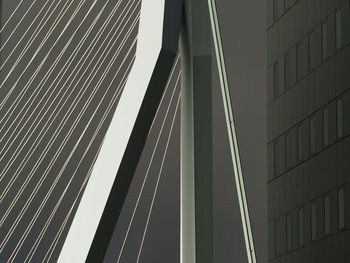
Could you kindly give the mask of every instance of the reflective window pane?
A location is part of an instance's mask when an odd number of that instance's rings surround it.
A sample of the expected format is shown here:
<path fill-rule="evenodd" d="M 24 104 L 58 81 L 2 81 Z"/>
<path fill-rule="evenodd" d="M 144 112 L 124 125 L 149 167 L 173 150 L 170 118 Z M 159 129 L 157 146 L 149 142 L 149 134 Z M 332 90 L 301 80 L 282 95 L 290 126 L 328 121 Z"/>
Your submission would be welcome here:
<path fill-rule="evenodd" d="M 275 254 L 278 255 L 280 254 L 280 229 L 281 231 L 280 226 L 280 221 L 278 218 L 275 222 Z"/>
<path fill-rule="evenodd" d="M 299 216 L 299 245 L 302 246 L 304 245 L 304 212 L 302 207 L 300 210 L 299 208 L 298 218 Z"/>
<path fill-rule="evenodd" d="M 327 195 L 324 199 L 324 220 L 325 228 L 324 226 L 325 234 L 326 235 L 330 234 L 330 197 L 328 196 Z"/>
<path fill-rule="evenodd" d="M 328 108 L 325 108 L 323 111 L 323 145 L 326 146 L 329 144 L 329 127 L 328 120 L 329 122 L 328 115 Z"/>
<path fill-rule="evenodd" d="M 286 218 L 286 236 L 287 250 L 291 250 L 292 248 L 292 223 L 291 216 L 289 213 Z"/>
<path fill-rule="evenodd" d="M 343 136 L 343 106 L 342 99 L 339 99 L 337 102 L 337 119 L 336 117 L 337 123 L 337 137 L 339 138 Z"/>
<path fill-rule="evenodd" d="M 303 160 L 303 133 L 302 126 L 300 126 L 297 128 L 297 132 L 298 148 L 298 160 L 299 162 Z"/>
<path fill-rule="evenodd" d="M 313 154 L 315 153 L 316 137 L 315 133 L 316 133 L 315 121 L 315 117 L 314 116 L 310 118 L 310 153 Z"/>
<path fill-rule="evenodd" d="M 322 24 L 322 58 L 323 60 L 327 59 L 328 55 L 328 33 L 327 22 L 326 22 Z"/>
<path fill-rule="evenodd" d="M 316 202 L 313 202 L 311 205 L 311 234 L 312 240 L 316 240 L 317 238 L 317 209 Z"/>
<path fill-rule="evenodd" d="M 279 95 L 279 75 L 278 64 L 277 62 L 273 65 L 274 83 L 274 98 L 277 98 Z"/>
<path fill-rule="evenodd" d="M 339 229 L 344 229 L 345 225 L 345 219 L 344 202 L 344 189 L 340 189 L 338 192 L 338 209 L 339 225 Z"/>
<path fill-rule="evenodd" d="M 336 14 L 336 48 L 339 49 L 342 47 L 342 12 L 340 9 Z"/>
<path fill-rule="evenodd" d="M 285 56 L 285 61 L 284 59 L 285 65 L 285 89 L 288 89 L 290 86 L 290 53 L 288 52 Z"/>

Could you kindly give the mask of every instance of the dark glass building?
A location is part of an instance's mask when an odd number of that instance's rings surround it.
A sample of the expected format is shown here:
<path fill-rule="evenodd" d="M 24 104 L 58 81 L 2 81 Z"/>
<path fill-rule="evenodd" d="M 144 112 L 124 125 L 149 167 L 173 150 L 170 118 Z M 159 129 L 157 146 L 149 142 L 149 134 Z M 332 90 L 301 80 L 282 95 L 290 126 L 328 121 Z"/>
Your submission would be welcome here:
<path fill-rule="evenodd" d="M 349 1 L 339 0 L 267 0 L 268 82 L 268 200 L 269 262 L 308 262 L 350 262 L 350 182 L 350 10 Z"/>

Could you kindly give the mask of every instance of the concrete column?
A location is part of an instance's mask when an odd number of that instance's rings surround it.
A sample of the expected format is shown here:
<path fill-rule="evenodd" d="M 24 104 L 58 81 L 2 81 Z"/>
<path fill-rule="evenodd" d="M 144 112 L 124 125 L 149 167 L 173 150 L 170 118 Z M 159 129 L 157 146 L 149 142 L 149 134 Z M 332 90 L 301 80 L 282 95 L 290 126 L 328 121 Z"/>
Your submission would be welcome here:
<path fill-rule="evenodd" d="M 212 120 L 211 47 L 211 36 L 208 6 L 206 0 L 187 0 L 185 4 L 185 10 L 181 30 L 180 45 L 182 64 L 182 87 L 181 122 L 181 263 L 188 263 L 200 262 L 201 263 L 214 262 L 213 249 L 213 207 L 212 184 L 213 180 L 212 165 Z"/>

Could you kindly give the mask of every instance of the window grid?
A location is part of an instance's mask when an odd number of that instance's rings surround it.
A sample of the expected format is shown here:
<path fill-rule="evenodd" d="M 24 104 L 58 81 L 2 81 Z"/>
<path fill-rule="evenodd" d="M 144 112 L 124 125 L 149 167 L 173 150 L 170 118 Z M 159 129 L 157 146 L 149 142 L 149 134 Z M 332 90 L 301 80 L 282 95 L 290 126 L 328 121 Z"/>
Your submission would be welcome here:
<path fill-rule="evenodd" d="M 328 21 L 321 23 L 321 33 L 322 37 L 321 38 L 322 60 L 326 60 L 328 57 Z M 340 27 L 338 26 L 339 29 L 338 30 L 339 34 L 335 33 L 337 38 L 337 34 L 341 40 L 337 42 L 340 43 L 342 48 L 342 9 L 338 10 L 340 17 L 338 19 Z M 310 61 L 310 72 L 312 69 L 312 58 Z M 284 13 L 288 8 L 287 9 L 287 4 L 285 4 L 285 9 Z M 275 23 L 279 18 L 279 17 L 274 21 Z M 310 52 L 313 50 L 311 47 Z M 350 4 L 349 6 L 349 11 L 350 9 Z M 335 23 L 337 24 L 337 20 Z M 313 33 L 312 31 L 311 36 Z M 292 84 L 290 87 L 293 86 Z M 299 44 L 298 42 L 297 46 Z"/>
<path fill-rule="evenodd" d="M 286 217 L 285 223 L 282 227 L 282 222 L 280 217 L 274 220 L 275 234 L 275 256 L 281 256 L 281 231 L 283 226 L 285 230 L 286 251 L 288 252 L 292 250 L 293 231 L 292 216 L 291 212 L 287 212 Z M 298 239 L 299 247 L 305 246 L 305 241 L 304 237 L 305 233 L 305 224 L 304 211 L 305 207 L 300 207 L 302 208 L 298 208 L 298 225 L 296 229 L 298 234 Z M 338 202 L 339 224 L 339 231 L 345 228 L 345 210 L 344 195 L 345 191 L 343 187 L 338 190 Z M 326 236 L 330 234 L 330 196 L 328 195 L 323 197 L 324 221 L 324 232 Z M 315 201 L 311 201 L 311 241 L 317 240 L 317 226 L 318 222 L 317 213 L 317 201 L 313 200 Z"/>
<path fill-rule="evenodd" d="M 289 130 L 280 136 L 274 143 L 278 140 L 285 145 L 285 150 L 281 153 L 284 154 L 283 168 L 288 170 L 297 164 L 292 165 L 292 158 L 293 160 L 292 152 L 293 144 L 291 136 L 291 131 Z M 314 115 L 308 118 L 308 125 L 305 125 L 307 129 L 307 133 L 309 137 L 308 145 L 306 145 L 310 152 L 310 156 L 314 155 L 318 152 L 316 148 L 317 135 L 316 122 L 316 116 Z M 344 135 L 344 129 L 343 125 L 344 120 L 343 105 L 343 98 L 339 98 L 335 101 L 336 105 L 336 119 L 335 128 L 338 139 L 341 139 Z M 329 109 L 327 105 L 325 108 L 321 109 L 322 114 L 321 119 L 322 132 L 321 134 L 322 140 L 322 147 L 329 147 Z M 304 156 L 305 147 L 302 140 L 303 135 L 300 127 L 304 125 L 299 123 L 299 126 L 296 127 L 296 145 L 296 152 L 294 152 L 297 162 L 298 163 L 304 161 L 306 156 Z M 280 163 L 282 161 L 277 158 L 273 160 L 276 162 L 274 163 L 279 165 L 278 169 L 273 170 L 276 171 L 275 177 L 282 173 Z M 279 155 L 280 151 L 275 144 L 274 151 L 275 155 Z"/>

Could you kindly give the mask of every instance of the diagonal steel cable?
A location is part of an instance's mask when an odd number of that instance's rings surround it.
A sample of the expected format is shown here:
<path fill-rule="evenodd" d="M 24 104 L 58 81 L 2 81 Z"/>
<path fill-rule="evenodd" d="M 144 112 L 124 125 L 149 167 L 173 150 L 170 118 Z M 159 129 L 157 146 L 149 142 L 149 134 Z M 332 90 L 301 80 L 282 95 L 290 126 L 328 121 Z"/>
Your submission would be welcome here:
<path fill-rule="evenodd" d="M 177 77 L 175 87 L 173 90 L 163 121 L 154 147 L 148 167 L 139 192 L 136 203 L 133 210 L 131 218 L 129 222 L 125 236 L 124 236 L 122 245 L 118 256 L 117 263 L 119 263 L 120 260 L 128 237 L 131 226 L 134 220 L 135 215 L 145 186 L 146 181 L 147 181 L 150 169 L 160 140 L 161 135 L 162 135 L 166 120 L 169 113 L 170 108 L 176 91 L 178 82 L 180 77 L 180 72 Z M 171 73 L 169 77 L 165 92 L 168 88 L 178 61 L 179 57 L 180 56 L 178 56 Z M 155 120 L 158 114 L 158 111 L 157 112 L 154 119 Z M 159 111 L 160 107 L 159 105 L 158 109 Z M 151 132 L 152 128 L 152 126 L 150 130 Z M 160 106 L 162 103 L 161 101 Z M 163 98 L 165 97 L 164 95 Z"/>
<path fill-rule="evenodd" d="M 10 258 L 10 263 L 14 260 L 20 248 L 23 244 L 25 239 L 28 235 L 33 226 L 40 214 L 47 201 L 51 195 L 58 182 L 61 178 L 66 168 L 77 148 L 81 140 L 87 131 L 90 124 L 94 118 L 99 108 L 106 97 L 107 94 L 120 70 L 122 66 L 126 61 L 126 59 L 124 59 L 109 85 L 102 98 L 96 107 L 95 111 L 94 111 L 80 136 L 73 149 L 66 160 L 64 165 L 59 172 L 49 190 L 46 194 L 38 209 L 33 217 L 32 217 L 31 221 L 24 232 L 19 242 L 18 241 L 15 248 Z M 82 161 L 81 157 L 79 164 L 70 180 L 64 192 L 65 192 L 71 183 L 78 168 Z M 85 151 L 82 157 L 86 157 L 85 156 L 92 143 L 91 139 L 89 145 Z M 97 134 L 102 125 L 100 120 L 99 129 L 95 130 L 94 136 L 95 138 Z M 130 51 L 135 47 L 136 43 L 136 38 L 133 43 L 130 47 Z M 117 94 L 120 94 L 121 90 L 120 84 L 116 91 Z M 128 64 L 128 70 L 132 64 L 133 60 Z M 123 78 L 123 80 L 126 76 L 126 71 Z M 129 56 L 127 55 L 125 58 Z"/>
<path fill-rule="evenodd" d="M 40 110 L 35 119 L 27 130 L 26 136 L 29 132 L 39 116 L 42 116 L 39 123 L 48 111 L 48 107 L 43 117 L 41 113 L 46 108 L 46 104 L 50 101 L 52 95 L 55 94 L 54 100 L 51 102 L 50 107 L 56 98 L 61 96 L 60 94 L 64 86 L 70 78 L 82 60 L 84 60 L 83 65 L 86 61 L 106 28 L 107 24 L 110 22 L 112 17 L 109 17 L 102 26 L 101 29 L 91 42 L 89 46 L 79 60 L 75 67 L 71 72 L 65 83 L 61 87 L 60 92 L 55 92 L 58 86 L 74 60 L 87 37 L 87 33 L 77 46 L 65 64 L 50 85 L 46 90 L 45 94 L 41 97 L 40 101 L 36 104 L 34 109 L 30 111 L 31 113 L 29 117 L 26 117 L 26 115 L 35 101 L 47 80 L 53 71 L 54 67 L 56 67 L 63 54 L 66 50 L 71 41 L 68 42 L 55 61 L 52 66 L 43 79 L 39 84 L 37 88 L 37 93 L 33 92 L 26 101 L 25 105 L 21 107 L 20 111 L 5 132 L 0 141 L 2 141 L 13 125 L 17 123 L 6 143 L 0 151 L 0 161 L 15 142 L 16 138 L 17 138 L 39 106 Z M 47 99 L 46 96 L 58 78 L 60 74 L 62 76 Z M 0 133 L 10 119 L 10 117 L 14 112 L 15 108 L 13 108 L 11 114 L 5 119 L 6 121 L 0 129 Z M 122 0 L 119 0 L 112 12 L 114 15 Z M 17 98 L 23 98 L 25 89 L 23 89 Z M 116 23 L 119 21 L 126 8 L 126 6 L 118 18 Z M 111 29 L 101 45 L 102 46 L 112 31 Z M 123 22 L 126 15 L 116 29 L 117 32 Z M 45 99 L 44 105 L 40 107 L 40 104 Z M 17 120 L 18 116 L 22 116 L 18 122 Z M 30 102 L 30 103 L 26 110 L 25 109 L 26 105 Z M 0 122 L 5 118 L 7 114 L 6 113 Z M 20 130 L 16 132 L 17 127 L 20 127 Z M 19 146 L 22 144 L 23 140 L 17 145 Z M 131 6 L 130 7 L 127 12 L 129 13 Z M 92 30 L 91 26 L 88 31 Z M 24 124 L 20 123 L 25 120 Z M 90 51 L 87 56 L 88 49 Z M 11 137 L 15 135 L 15 139 Z M 116 27 L 114 23 L 113 28 Z M 63 70 L 65 73 L 61 74 Z M 69 65 L 66 64 L 70 61 Z M 66 88 L 65 93 L 68 91 Z M 93 49 L 90 49 L 91 45 Z M 21 113 L 25 110 L 25 113 Z M 63 99 L 64 94 L 61 98 Z M 100 47 L 97 52 L 100 50 Z"/>
<path fill-rule="evenodd" d="M 63 118 L 66 118 L 67 114 L 69 116 L 64 123 L 62 120 L 58 127 L 59 129 L 55 131 L 54 135 L 51 138 L 49 142 L 46 146 L 35 166 L 36 170 L 39 161 L 41 162 L 47 151 L 52 144 L 55 139 L 64 126 L 67 120 L 75 108 L 76 101 L 79 101 L 83 94 L 78 94 Z M 11 178 L 9 183 L 6 187 L 1 196 L 1 201 L 7 193 L 17 177 L 19 173 L 23 167 L 23 162 L 28 159 L 28 155 L 33 152 L 32 148 L 36 145 L 33 144 L 27 153 L 27 154 L 18 168 L 15 173 Z M 25 182 L 22 186 L 21 190 L 17 194 L 16 198 L 13 199 L 10 207 L 17 201 L 17 197 L 28 183 L 29 179 L 31 178 L 30 174 L 32 174 L 33 170 L 27 177 Z M 100 66 L 98 63 L 103 57 L 101 56 L 95 65 L 94 69 L 99 65 L 98 70 L 93 70 L 91 72 L 85 82 L 83 86 L 85 86 L 91 75 L 93 71 L 96 77 L 97 72 L 100 68 L 102 64 Z M 133 29 L 129 29 L 128 35 L 123 38 L 122 44 L 118 49 L 117 56 L 120 52 L 123 43 L 125 44 L 127 38 Z M 134 28 L 136 24 L 138 18 L 135 18 L 132 28 Z M 51 125 L 55 119 L 54 117 L 49 125 Z M 42 138 L 39 133 L 37 140 L 40 136 L 40 142 Z M 90 94 L 89 100 L 92 98 L 93 94 Z M 92 80 L 92 77 L 90 81 L 87 86 L 89 86 Z M 116 43 L 117 38 L 114 42 L 113 45 Z M 2 224 L 3 220 L 0 222 L 0 226 Z M 94 93 L 96 93 L 96 89 L 94 89 Z M 106 50 L 108 46 L 104 49 Z M 105 57 L 103 61 L 107 58 Z M 76 84 L 78 84 L 79 80 Z M 90 61 L 93 62 L 93 60 Z M 80 76 L 83 77 L 83 75 Z M 56 115 L 57 116 L 58 112 Z"/>
<path fill-rule="evenodd" d="M 50 10 L 53 5 L 56 1 L 52 1 L 50 6 L 48 8 L 38 24 L 30 38 L 23 49 L 19 55 L 19 56 L 14 64 L 17 65 L 25 52 L 29 49 L 30 46 L 38 35 L 42 29 L 46 24 L 50 18 L 54 13 L 58 7 L 61 2 L 61 1 L 58 2 L 55 8 L 51 11 Z M 5 60 L 2 61 L 2 65 L 0 66 L 0 70 L 2 70 L 4 66 L 5 66 L 7 62 L 14 53 L 17 48 L 29 31 L 39 17 L 39 16 L 49 2 L 45 2 L 45 3 L 34 19 L 32 21 L 24 33 L 23 33 L 21 38 L 17 41 L 16 40 L 16 44 L 12 49 L 12 50 Z M 68 2 L 66 2 L 64 6 L 60 10 L 63 11 Z M 52 23 L 51 27 L 54 25 L 56 21 Z M 0 52 L 1 52 L 4 46 L 2 46 L 0 50 Z M 74 2 L 72 1 L 71 1 L 69 6 Z M 46 17 L 49 13 L 49 15 L 46 19 Z M 60 14 L 59 14 L 56 19 L 58 18 Z M 45 17 L 46 21 L 44 23 Z"/>
<path fill-rule="evenodd" d="M 104 50 L 102 55 L 99 58 L 93 69 L 83 85 L 84 86 L 87 82 L 91 76 L 92 72 L 95 72 L 94 76 L 95 76 L 97 71 L 95 71 L 96 67 L 97 67 L 99 62 L 102 58 L 102 57 L 105 52 L 113 39 L 113 38 L 118 31 L 118 29 L 110 40 L 107 46 Z M 10 160 L 6 165 L 2 172 L 0 174 L 0 181 L 13 163 L 18 154 L 13 154 L 15 155 L 12 155 Z M 38 140 L 41 135 L 45 131 L 45 128 L 48 124 L 49 126 L 53 123 L 52 122 L 50 123 L 46 123 L 45 127 L 41 130 L 41 132 L 34 143 Z M 83 74 L 82 74 L 77 82 L 75 82 L 75 86 L 74 86 L 73 90 L 75 89 L 87 70 L 87 68 L 86 68 Z M 28 137 L 27 139 L 22 146 L 20 150 L 18 150 L 23 141 L 23 139 L 20 145 L 18 145 L 15 152 L 22 150 L 25 144 L 29 139 Z M 98 53 L 95 53 L 94 57 L 90 61 L 89 65 L 91 64 Z M 0 196 L 0 203 L 5 193 L 4 191 Z M 35 144 L 33 144 L 26 156 L 27 156 L 28 156 L 30 151 L 33 149 L 34 145 Z M 22 162 L 20 166 L 24 163 L 26 157 L 22 160 Z M 121 33 L 120 31 L 117 37 L 118 39 Z M 65 90 L 69 90 L 71 85 L 69 85 L 69 87 Z M 11 180 L 12 181 L 16 178 L 12 177 Z M 35 133 L 33 129 L 31 134 Z M 97 68 L 100 69 L 101 65 Z M 57 113 L 54 118 L 59 114 Z M 32 129 L 28 129 L 28 131 L 30 130 Z M 125 26 L 124 24 L 123 29 Z M 133 20 L 136 21 L 136 20 L 137 19 Z M 71 84 L 73 83 L 72 81 Z M 52 114 L 54 113 L 53 111 Z"/>
<path fill-rule="evenodd" d="M 11 88 L 5 97 L 0 104 L 0 111 L 6 102 L 11 94 L 26 71 L 32 63 L 39 52 L 44 45 L 46 41 L 45 39 L 36 50 L 32 57 L 20 75 L 15 83 Z M 80 10 L 86 0 L 81 0 L 79 4 L 74 11 L 72 15 L 67 22 L 54 43 L 51 47 L 42 61 L 46 60 L 60 39 L 75 17 Z M 90 8 L 86 13 L 83 19 L 73 34 L 73 36 L 74 36 L 82 24 L 88 16 L 96 4 L 98 0 L 94 0 Z M 0 85 L 0 89 L 1 89 L 6 81 L 9 77 L 13 71 L 15 67 L 15 65 L 14 65 L 6 76 L 2 83 Z"/>
<path fill-rule="evenodd" d="M 73 211 L 74 207 L 79 199 L 91 175 L 94 164 L 95 163 L 98 156 L 104 140 L 102 140 L 102 142 L 95 156 L 93 161 L 90 166 L 89 170 L 85 177 L 76 197 L 73 202 L 73 203 L 61 225 L 52 242 L 44 257 L 43 262 L 50 262 L 52 255 L 55 250 L 64 230 L 71 215 Z M 126 83 L 126 81 L 123 85 L 123 87 Z"/>
<path fill-rule="evenodd" d="M 14 15 L 22 4 L 24 0 L 21 0 L 16 7 L 11 13 L 11 14 L 4 24 L 1 28 L 0 31 L 0 35 L 2 32 L 5 28 Z M 37 0 L 32 1 L 34 2 Z"/>
<path fill-rule="evenodd" d="M 93 135 L 78 164 L 71 177 L 58 201 L 55 206 L 54 210 L 51 213 L 49 217 L 36 240 L 30 252 L 27 257 L 27 259 L 30 255 L 30 260 L 34 254 L 49 226 L 58 208 L 62 202 L 63 198 L 72 182 L 82 162 L 89 150 L 94 141 L 101 129 L 108 115 L 111 111 L 117 100 L 120 96 L 125 85 L 127 77 L 129 73 L 135 57 L 135 55 L 129 64 L 122 78 L 122 80 L 119 84 L 118 87 L 101 119 L 98 126 Z M 76 196 L 76 200 L 80 195 L 80 190 Z M 74 200 L 72 207 L 74 206 L 75 202 Z M 112 79 L 111 84 L 115 81 Z M 113 78 L 115 79 L 117 75 Z M 101 143 L 100 147 L 103 145 Z"/>
<path fill-rule="evenodd" d="M 145 238 L 147 232 L 150 219 L 152 213 L 156 195 L 158 190 L 159 184 L 161 177 L 164 165 L 165 160 L 168 150 L 169 144 L 173 129 L 177 114 L 179 104 L 181 97 L 181 91 L 180 91 L 177 102 L 175 110 L 170 129 L 169 134 L 167 140 L 165 149 L 160 168 L 157 178 L 156 186 L 155 187 L 152 198 L 150 209 L 148 214 L 147 219 L 142 238 L 140 246 L 138 252 L 136 263 L 139 263 L 140 258 Z"/>
<path fill-rule="evenodd" d="M 85 104 L 83 108 L 83 111 L 81 111 L 78 118 L 74 123 L 68 132 L 68 133 L 65 138 L 63 143 L 60 148 L 55 154 L 54 158 L 49 164 L 44 173 L 44 176 L 41 177 L 39 182 L 35 188 L 35 189 L 31 194 L 29 198 L 18 216 L 11 226 L 10 230 L 1 244 L 3 248 L 4 245 L 8 240 L 11 234 L 14 230 L 18 224 L 24 213 L 33 199 L 39 188 L 42 184 L 50 169 L 52 168 L 53 160 L 57 159 L 57 158 L 62 151 L 63 149 L 64 144 L 66 144 L 69 136 L 73 133 L 73 131 L 78 124 L 79 123 L 78 121 L 81 117 L 83 113 L 86 109 L 92 98 L 101 84 L 102 83 L 102 79 L 106 76 L 112 65 L 115 61 L 119 53 L 118 51 L 113 57 L 106 69 L 98 84 L 96 86 L 94 90 L 93 94 L 91 94 L 89 99 Z M 131 47 L 128 52 L 129 54 L 131 50 Z M 136 40 L 135 38 L 134 42 L 135 44 Z M 45 154 L 45 151 L 42 153 Z"/>
<path fill-rule="evenodd" d="M 1 47 L 0 50 L 0 52 L 12 36 L 24 19 L 27 15 L 28 13 L 36 2 L 38 0 L 34 0 L 26 11 L 25 13 L 20 20 L 16 25 L 16 26 L 12 31 L 9 37 L 8 38 Z M 1 34 L 3 30 L 5 26 L 6 26 L 10 19 L 9 18 L 3 27 L 2 27 L 1 32 Z M 18 6 L 16 7 L 15 12 L 18 9 L 23 0 L 22 0 Z M 13 16 L 14 12 L 13 12 L 10 17 L 11 18 Z"/>

